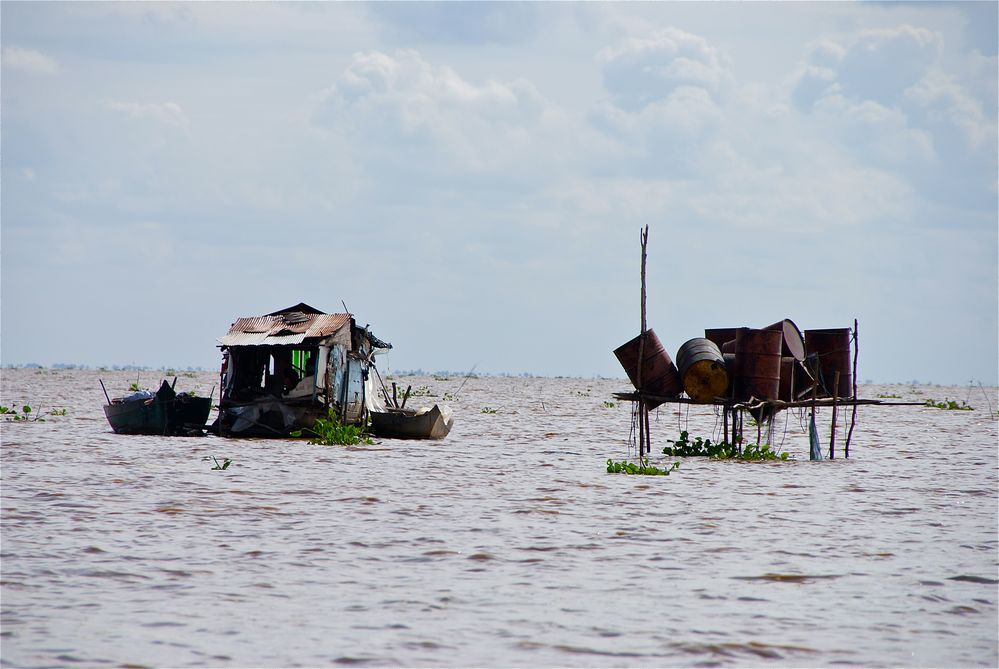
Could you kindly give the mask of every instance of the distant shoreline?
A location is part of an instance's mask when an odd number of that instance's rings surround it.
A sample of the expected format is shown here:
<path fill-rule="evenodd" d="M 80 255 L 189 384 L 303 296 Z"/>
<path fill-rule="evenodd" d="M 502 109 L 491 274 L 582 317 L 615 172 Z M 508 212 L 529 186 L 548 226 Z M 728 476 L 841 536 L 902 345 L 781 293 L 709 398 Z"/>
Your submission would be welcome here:
<path fill-rule="evenodd" d="M 577 375 L 548 375 L 529 372 L 475 372 L 444 370 L 430 371 L 417 368 L 410 370 L 390 370 L 382 372 L 387 376 L 398 377 L 440 377 L 440 380 L 469 377 L 474 378 L 531 378 L 617 380 L 627 383 L 627 376 Z M 6 369 L 73 370 L 96 371 L 115 371 L 148 372 L 157 371 L 170 374 L 201 372 L 212 372 L 217 370 L 191 366 L 185 367 L 134 365 L 90 365 L 71 363 L 56 363 L 48 366 L 36 363 L 2 363 L 0 368 Z M 932 381 L 878 381 L 867 379 L 858 383 L 865 385 L 921 386 L 930 387 L 961 387 L 980 384 L 988 388 L 999 387 L 995 384 L 987 384 L 977 379 L 962 383 L 940 383 Z"/>

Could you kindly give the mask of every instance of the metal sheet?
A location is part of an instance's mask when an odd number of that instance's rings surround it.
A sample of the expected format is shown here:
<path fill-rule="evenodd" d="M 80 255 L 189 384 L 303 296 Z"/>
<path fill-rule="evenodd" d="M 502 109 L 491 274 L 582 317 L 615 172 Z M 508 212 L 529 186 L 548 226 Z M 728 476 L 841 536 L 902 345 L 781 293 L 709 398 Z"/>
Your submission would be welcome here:
<path fill-rule="evenodd" d="M 348 314 L 306 314 L 296 313 L 290 324 L 284 315 L 240 318 L 231 326 L 229 332 L 218 340 L 220 345 L 225 346 L 294 345 L 300 344 L 307 339 L 328 337 L 337 333 L 341 330 L 349 328 L 352 317 Z"/>

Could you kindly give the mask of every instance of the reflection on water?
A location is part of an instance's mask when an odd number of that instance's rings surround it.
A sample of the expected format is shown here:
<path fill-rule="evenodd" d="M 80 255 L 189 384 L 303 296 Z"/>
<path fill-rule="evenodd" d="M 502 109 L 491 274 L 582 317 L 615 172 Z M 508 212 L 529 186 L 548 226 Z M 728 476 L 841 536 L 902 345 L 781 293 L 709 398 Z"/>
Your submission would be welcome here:
<path fill-rule="evenodd" d="M 291 441 L 123 436 L 111 434 L 103 415 L 99 375 L 116 395 L 135 380 L 135 373 L 3 369 L 2 403 L 68 410 L 43 422 L 2 423 L 2 658 L 3 666 L 291 666 L 295 665 L 602 666 L 805 665 L 995 666 L 997 662 L 997 427 L 978 388 L 967 400 L 980 410 L 965 412 L 918 408 L 862 408 L 849 459 L 809 463 L 801 417 L 780 419 L 773 440 L 795 456 L 789 463 L 742 463 L 688 459 L 669 478 L 608 475 L 604 462 L 628 456 L 629 406 L 604 406 L 626 381 L 486 378 L 469 380 L 453 406 L 458 420 L 448 440 L 435 443 L 384 440 L 372 447 L 332 448 Z M 682 428 L 707 437 L 720 433 L 720 419 L 711 409 L 662 406 L 652 426 L 660 448 Z M 966 399 L 968 388 L 863 387 L 864 396 L 893 392 L 907 399 Z M 178 379 L 177 389 L 208 394 L 217 380 L 211 372 Z M 456 392 L 461 380 L 405 379 L 438 395 Z M 226 471 L 212 470 L 211 456 L 234 460 Z M 139 383 L 154 387 L 160 379 L 147 371 Z"/>

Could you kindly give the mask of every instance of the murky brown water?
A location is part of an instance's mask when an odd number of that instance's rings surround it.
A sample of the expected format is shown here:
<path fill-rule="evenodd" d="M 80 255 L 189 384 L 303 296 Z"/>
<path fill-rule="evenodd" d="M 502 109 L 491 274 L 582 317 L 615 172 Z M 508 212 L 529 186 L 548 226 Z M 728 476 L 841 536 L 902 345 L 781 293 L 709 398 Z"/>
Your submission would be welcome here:
<path fill-rule="evenodd" d="M 669 478 L 608 475 L 604 461 L 628 456 L 629 406 L 602 406 L 626 381 L 498 378 L 471 379 L 453 406 L 458 422 L 448 439 L 440 443 L 389 441 L 365 448 L 317 447 L 303 442 L 117 436 L 103 417 L 99 375 L 116 395 L 135 379 L 135 372 L 2 370 L 2 404 L 67 409 L 67 415 L 31 423 L 2 423 L 2 663 L 6 667 L 399 665 L 410 666 L 997 666 L 997 565 L 997 424 L 980 389 L 970 393 L 971 412 L 914 408 L 862 408 L 849 460 L 807 462 L 807 438 L 793 415 L 775 436 L 797 459 L 784 463 L 739 463 L 689 459 Z M 652 430 L 659 448 L 684 425 L 695 435 L 711 436 L 720 423 L 711 409 L 675 410 L 664 405 Z M 908 399 L 967 399 L 968 388 L 863 387 L 863 396 L 892 392 Z M 216 375 L 203 373 L 177 381 L 177 389 L 210 392 Z M 462 379 L 405 379 L 453 394 Z M 230 469 L 213 472 L 208 456 L 233 459 Z M 143 372 L 141 385 L 156 387 L 157 373 Z"/>

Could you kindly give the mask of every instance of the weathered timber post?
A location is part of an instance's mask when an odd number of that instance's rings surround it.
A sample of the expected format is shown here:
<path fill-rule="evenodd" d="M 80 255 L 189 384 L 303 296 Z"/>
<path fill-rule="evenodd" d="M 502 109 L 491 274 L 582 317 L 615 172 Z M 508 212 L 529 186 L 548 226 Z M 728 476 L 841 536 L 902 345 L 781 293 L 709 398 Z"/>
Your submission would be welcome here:
<path fill-rule="evenodd" d="M 859 349 L 858 321 L 855 318 L 853 335 L 854 343 L 854 350 L 852 370 L 852 376 L 853 390 L 852 395 L 853 403 L 851 419 L 844 450 L 845 457 L 849 459 L 849 451 L 853 429 L 856 421 L 857 409 L 857 360 Z"/>
<path fill-rule="evenodd" d="M 644 457 L 644 453 L 651 452 L 647 403 L 644 394 L 644 385 L 643 372 L 645 357 L 645 348 L 647 336 L 647 321 L 646 300 L 647 296 L 646 281 L 646 273 L 648 230 L 648 225 L 640 232 L 641 252 L 641 322 L 637 379 L 638 392 L 639 396 L 638 403 L 638 422 L 639 432 L 638 447 L 640 460 Z"/>
<path fill-rule="evenodd" d="M 829 456 L 830 460 L 834 459 L 837 413 L 837 403 L 840 375 L 840 371 L 836 370 L 834 374 L 832 408 L 832 417 Z"/>

